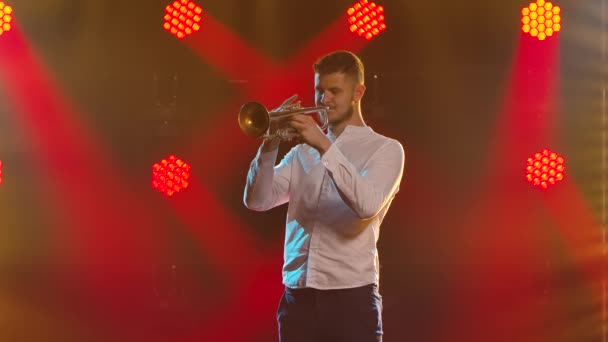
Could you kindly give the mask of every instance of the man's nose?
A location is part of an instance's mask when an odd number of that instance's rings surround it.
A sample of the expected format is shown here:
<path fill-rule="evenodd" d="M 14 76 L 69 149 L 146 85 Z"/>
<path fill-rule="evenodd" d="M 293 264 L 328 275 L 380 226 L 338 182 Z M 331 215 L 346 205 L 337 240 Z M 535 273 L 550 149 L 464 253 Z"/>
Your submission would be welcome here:
<path fill-rule="evenodd" d="M 325 103 L 329 100 L 329 97 L 327 93 L 323 93 L 321 96 L 320 102 L 324 104 Z"/>

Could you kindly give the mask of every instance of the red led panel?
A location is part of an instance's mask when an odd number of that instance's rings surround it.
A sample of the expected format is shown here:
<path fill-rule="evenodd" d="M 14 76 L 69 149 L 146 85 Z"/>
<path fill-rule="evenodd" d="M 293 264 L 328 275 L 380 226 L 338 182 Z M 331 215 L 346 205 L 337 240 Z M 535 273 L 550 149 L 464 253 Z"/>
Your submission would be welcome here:
<path fill-rule="evenodd" d="M 537 1 L 522 9 L 522 30 L 541 41 L 550 37 L 561 30 L 561 10 L 559 6 L 554 6 L 551 2 L 547 2 L 544 0 L 537 0 Z"/>
<path fill-rule="evenodd" d="M 544 150 L 527 159 L 526 172 L 526 180 L 536 186 L 545 189 L 556 184 L 564 179 L 565 164 L 565 158 L 547 149 Z"/>
<path fill-rule="evenodd" d="M 203 12 L 202 8 L 192 1 L 188 0 L 181 0 L 175 1 L 171 4 L 166 6 L 163 28 L 178 38 L 182 39 L 200 30 L 200 23 L 202 19 Z"/>
<path fill-rule="evenodd" d="M 6 32 L 10 31 L 11 27 L 12 17 L 13 10 L 11 6 L 5 4 L 4 2 L 0 1 L 0 36 Z"/>
<path fill-rule="evenodd" d="M 370 40 L 374 38 L 384 31 L 387 27 L 385 23 L 384 8 L 373 2 L 369 2 L 368 0 L 361 0 L 347 10 L 349 30 L 368 40 Z"/>
<path fill-rule="evenodd" d="M 153 188 L 169 197 L 185 189 L 189 186 L 189 182 L 191 166 L 187 163 L 173 155 L 172 155 L 152 165 L 152 186 Z"/>

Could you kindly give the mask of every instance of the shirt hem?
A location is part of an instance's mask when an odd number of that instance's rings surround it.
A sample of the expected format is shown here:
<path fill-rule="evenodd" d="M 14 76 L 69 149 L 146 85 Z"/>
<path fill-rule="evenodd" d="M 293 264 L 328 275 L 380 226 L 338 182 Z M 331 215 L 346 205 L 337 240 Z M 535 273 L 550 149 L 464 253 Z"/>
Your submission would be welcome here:
<path fill-rule="evenodd" d="M 283 283 L 283 285 L 291 289 L 302 289 L 309 288 L 321 290 L 332 290 L 347 289 L 360 287 L 373 284 L 378 285 L 378 281 L 367 281 L 365 282 L 357 283 L 353 284 L 339 285 L 330 285 L 310 284 L 302 286 L 295 284 L 287 284 Z"/>

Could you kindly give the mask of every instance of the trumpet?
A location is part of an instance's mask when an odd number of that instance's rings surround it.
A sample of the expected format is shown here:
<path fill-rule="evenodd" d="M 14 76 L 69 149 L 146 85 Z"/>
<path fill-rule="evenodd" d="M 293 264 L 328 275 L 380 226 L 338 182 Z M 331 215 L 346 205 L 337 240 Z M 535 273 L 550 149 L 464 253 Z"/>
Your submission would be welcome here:
<path fill-rule="evenodd" d="M 279 137 L 280 139 L 289 141 L 294 138 L 297 134 L 295 129 L 287 125 L 279 126 L 271 132 L 271 122 L 274 120 L 280 120 L 296 114 L 309 114 L 318 113 L 322 124 L 320 127 L 323 131 L 329 125 L 327 113 L 330 107 L 321 106 L 315 107 L 303 107 L 299 106 L 289 107 L 288 109 L 279 111 L 268 111 L 265 106 L 258 102 L 248 102 L 241 107 L 238 118 L 239 125 L 242 131 L 247 134 L 254 137 L 261 137 L 268 139 Z"/>

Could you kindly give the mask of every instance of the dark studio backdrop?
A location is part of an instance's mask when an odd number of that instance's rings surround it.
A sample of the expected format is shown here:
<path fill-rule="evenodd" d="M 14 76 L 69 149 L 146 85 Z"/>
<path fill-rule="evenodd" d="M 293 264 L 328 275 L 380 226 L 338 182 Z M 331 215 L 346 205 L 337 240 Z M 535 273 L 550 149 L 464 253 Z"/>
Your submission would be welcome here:
<path fill-rule="evenodd" d="M 528 1 L 426 1 L 383 0 L 388 30 L 369 43 L 346 41 L 332 29 L 352 4 L 348 1 L 202 0 L 204 36 L 179 40 L 162 30 L 163 0 L 128 1 L 22 0 L 10 3 L 14 9 L 14 29 L 0 36 L 0 160 L 4 161 L 0 197 L 0 339 L 12 341 L 276 341 L 275 312 L 281 292 L 280 274 L 286 205 L 265 213 L 249 212 L 241 202 L 247 168 L 261 141 L 243 135 L 236 122 L 238 109 L 245 101 L 260 100 L 270 108 L 297 92 L 308 106 L 313 105 L 313 61 L 327 49 L 355 49 L 366 65 L 366 93 L 363 103 L 364 117 L 373 130 L 401 141 L 406 151 L 406 168 L 400 189 L 383 224 L 379 244 L 386 341 L 601 341 L 604 273 L 603 234 L 605 215 L 605 126 L 603 87 L 605 70 L 603 5 L 601 0 L 553 2 L 562 8 L 563 32 L 542 43 L 521 32 L 521 10 Z M 192 164 L 191 187 L 171 198 L 161 195 L 150 186 L 152 164 L 173 153 Z M 544 192 L 525 181 L 526 159 L 546 147 L 566 157 L 566 180 Z"/>

